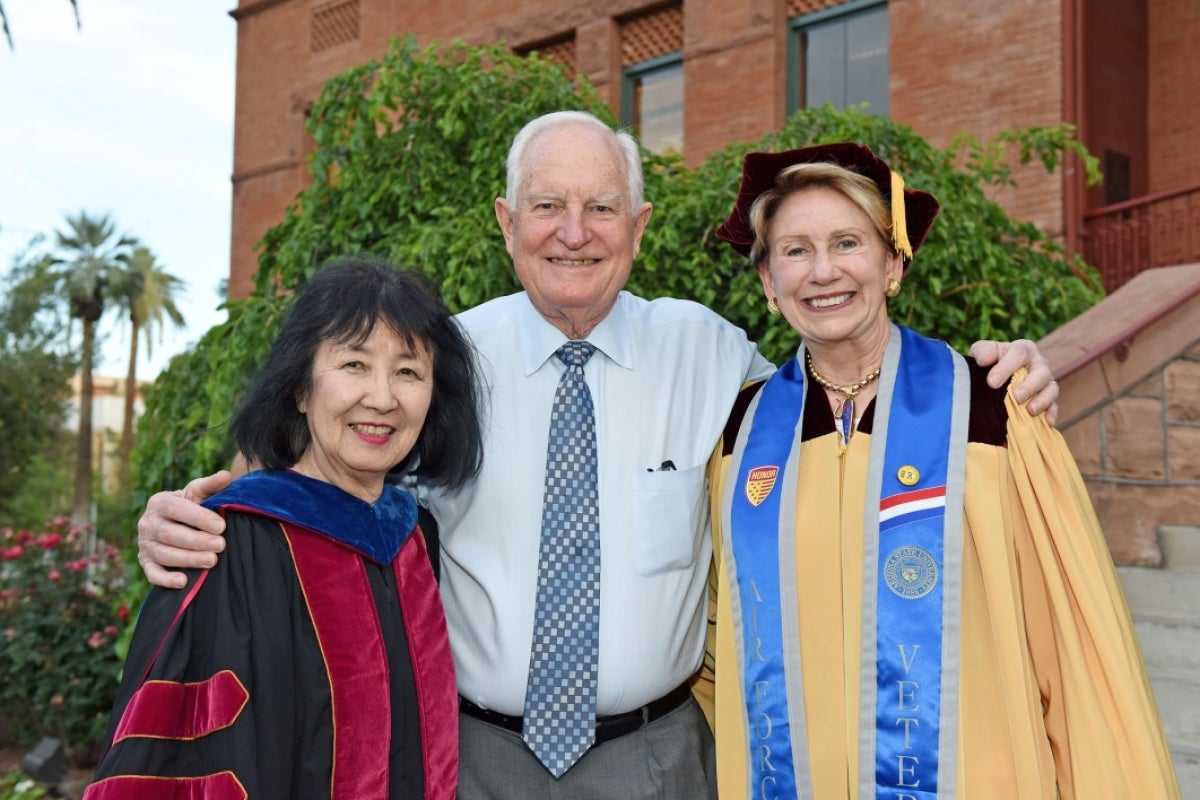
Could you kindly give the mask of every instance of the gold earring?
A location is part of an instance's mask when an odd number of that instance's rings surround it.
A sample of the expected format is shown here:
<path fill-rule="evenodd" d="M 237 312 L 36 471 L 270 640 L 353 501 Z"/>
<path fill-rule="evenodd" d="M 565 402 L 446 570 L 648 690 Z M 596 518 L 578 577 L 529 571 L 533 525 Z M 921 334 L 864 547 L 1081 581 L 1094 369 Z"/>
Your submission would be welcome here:
<path fill-rule="evenodd" d="M 894 278 L 889 280 L 885 293 L 888 298 L 894 298 L 901 292 L 901 282 Z"/>
<path fill-rule="evenodd" d="M 781 314 L 779 307 L 776 302 L 774 298 L 768 298 L 767 307 L 768 312 L 773 316 L 777 316 Z"/>

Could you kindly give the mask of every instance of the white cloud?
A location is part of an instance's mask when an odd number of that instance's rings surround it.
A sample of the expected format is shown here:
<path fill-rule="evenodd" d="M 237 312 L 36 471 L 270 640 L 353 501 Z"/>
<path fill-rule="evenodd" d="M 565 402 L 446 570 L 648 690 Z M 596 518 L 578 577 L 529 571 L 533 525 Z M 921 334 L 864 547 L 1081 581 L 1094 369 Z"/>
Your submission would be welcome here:
<path fill-rule="evenodd" d="M 188 283 L 181 307 L 189 329 L 155 344 L 153 361 L 139 360 L 139 378 L 153 378 L 170 357 L 224 317 L 214 287 L 228 274 L 229 252 L 236 24 L 228 14 L 234 0 L 191 0 L 185 3 L 165 3 L 160 0 L 79 0 L 82 29 L 76 31 L 69 0 L 4 0 L 16 50 L 0 53 L 0 269 L 5 269 L 34 234 L 48 235 L 64 226 L 64 215 L 86 210 L 92 214 L 110 213 L 120 229 L 141 239 L 170 271 Z M 128 336 L 112 333 L 104 348 L 101 372 L 124 374 Z"/>

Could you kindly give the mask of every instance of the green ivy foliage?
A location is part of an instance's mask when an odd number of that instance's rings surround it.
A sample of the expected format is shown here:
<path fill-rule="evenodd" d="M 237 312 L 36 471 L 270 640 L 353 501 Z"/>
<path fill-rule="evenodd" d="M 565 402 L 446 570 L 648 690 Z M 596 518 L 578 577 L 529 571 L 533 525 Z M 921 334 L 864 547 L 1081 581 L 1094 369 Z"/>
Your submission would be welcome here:
<path fill-rule="evenodd" d="M 191 352 L 176 358 L 148 395 L 134 460 L 140 498 L 228 465 L 233 454 L 225 431 L 239 394 L 275 335 L 288 295 L 331 257 L 365 252 L 424 269 L 440 287 L 452 309 L 460 310 L 519 288 L 494 217 L 492 200 L 504 192 L 504 160 L 513 135 L 528 119 L 556 109 L 583 109 L 613 123 L 611 112 L 585 80 L 573 81 L 557 66 L 536 56 L 518 58 L 499 45 L 475 48 L 457 44 L 419 49 L 412 39 L 395 42 L 381 59 L 339 74 L 327 84 L 311 111 L 308 127 L 316 146 L 310 160 L 311 184 L 261 242 L 254 296 L 227 304 L 229 321 L 210 330 Z M 964 137 L 951 152 L 935 149 L 908 128 L 884 118 L 826 108 L 797 112 L 781 130 L 753 143 L 732 144 L 692 170 L 679 157 L 645 154 L 646 196 L 656 207 L 628 288 L 647 297 L 678 296 L 703 302 L 746 329 L 768 358 L 780 362 L 796 350 L 797 338 L 778 318 L 767 317 L 759 279 L 741 258 L 712 235 L 736 197 L 742 154 L 753 149 L 783 149 L 821 142 L 849 140 L 869 144 L 915 187 L 932 191 L 945 208 L 914 264 L 904 292 L 891 306 L 896 320 L 965 348 L 976 338 L 1038 338 L 1100 299 L 1099 281 L 1092 271 L 1031 225 L 1011 219 L 984 195 L 984 186 L 1011 183 L 1011 153 L 1018 163 L 1037 158 L 1053 170 L 1067 151 L 1082 154 L 1091 173 L 1095 162 L 1073 141 L 1069 126 L 1012 131 L 984 145 Z"/>

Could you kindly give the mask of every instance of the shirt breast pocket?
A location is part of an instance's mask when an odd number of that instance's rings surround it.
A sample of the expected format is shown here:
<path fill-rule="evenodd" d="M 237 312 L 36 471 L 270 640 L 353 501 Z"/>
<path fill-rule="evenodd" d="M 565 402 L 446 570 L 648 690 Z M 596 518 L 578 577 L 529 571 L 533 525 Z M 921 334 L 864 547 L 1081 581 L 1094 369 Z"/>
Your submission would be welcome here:
<path fill-rule="evenodd" d="M 685 469 L 646 471 L 634 474 L 632 482 L 632 545 L 634 564 L 639 574 L 648 576 L 693 566 L 699 552 L 706 510 L 705 468 L 701 465 Z"/>

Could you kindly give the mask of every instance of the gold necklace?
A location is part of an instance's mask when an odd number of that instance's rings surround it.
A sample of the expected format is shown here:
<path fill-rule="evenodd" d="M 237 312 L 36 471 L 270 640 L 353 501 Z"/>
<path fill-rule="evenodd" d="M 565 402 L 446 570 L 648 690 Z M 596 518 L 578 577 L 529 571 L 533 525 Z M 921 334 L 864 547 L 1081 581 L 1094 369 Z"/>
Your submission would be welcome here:
<path fill-rule="evenodd" d="M 820 374 L 814 367 L 810 351 L 806 351 L 806 358 L 808 367 L 817 383 L 825 389 L 843 394 L 850 398 L 854 397 L 865 387 L 878 378 L 881 372 L 881 367 L 877 368 L 857 382 L 846 385 L 835 384 Z"/>

